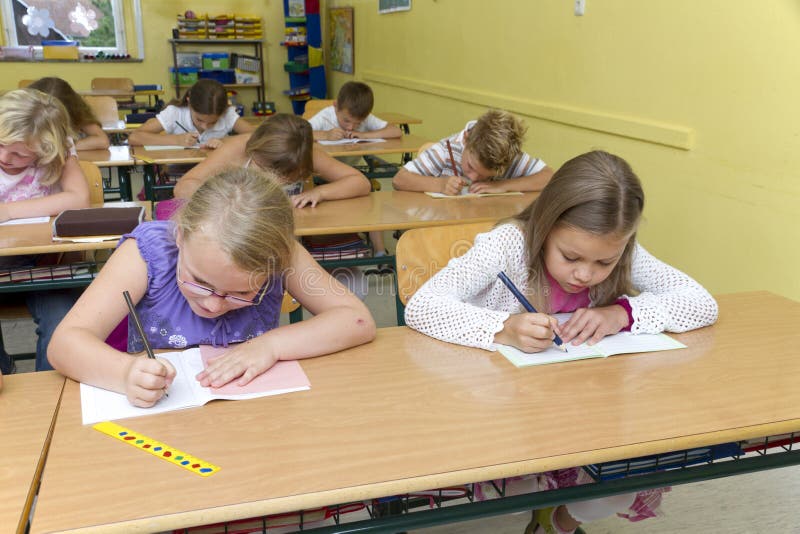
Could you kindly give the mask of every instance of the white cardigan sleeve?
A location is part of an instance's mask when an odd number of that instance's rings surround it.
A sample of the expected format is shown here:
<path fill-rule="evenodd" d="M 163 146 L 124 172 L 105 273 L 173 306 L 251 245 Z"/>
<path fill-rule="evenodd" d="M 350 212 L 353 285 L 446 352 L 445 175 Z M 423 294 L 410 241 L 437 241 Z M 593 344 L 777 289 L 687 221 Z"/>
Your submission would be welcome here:
<path fill-rule="evenodd" d="M 631 327 L 631 333 L 682 332 L 710 325 L 716 321 L 718 316 L 718 307 L 715 300 L 706 289 L 689 276 L 659 260 L 637 244 L 632 264 L 632 284 L 640 293 L 636 296 L 625 296 L 630 303 L 634 321 Z"/>
<path fill-rule="evenodd" d="M 430 279 L 413 295 L 405 310 L 405 319 L 408 326 L 425 334 L 443 341 L 492 350 L 494 335 L 502 329 L 504 321 L 519 307 L 513 296 L 507 289 L 499 290 L 497 274 L 502 270 L 523 290 L 526 284 L 522 234 L 516 226 L 508 224 L 496 228 L 490 232 L 478 235 L 471 249 L 461 257 L 450 260 L 447 265 Z"/>

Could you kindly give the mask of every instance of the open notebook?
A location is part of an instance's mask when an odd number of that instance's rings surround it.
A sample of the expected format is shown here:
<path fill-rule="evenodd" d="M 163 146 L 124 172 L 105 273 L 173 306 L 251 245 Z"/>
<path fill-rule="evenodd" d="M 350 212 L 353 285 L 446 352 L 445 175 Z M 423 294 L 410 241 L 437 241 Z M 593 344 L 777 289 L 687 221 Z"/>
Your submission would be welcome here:
<path fill-rule="evenodd" d="M 619 354 L 661 351 L 686 348 L 685 345 L 664 334 L 632 334 L 628 332 L 621 332 L 614 335 L 605 337 L 602 341 L 589 347 L 586 343 L 576 346 L 566 343 L 567 353 L 553 346 L 539 353 L 526 353 L 514 347 L 500 344 L 496 344 L 497 350 L 517 367 L 540 365 L 592 358 L 603 358 Z M 564 323 L 572 314 L 554 314 L 560 323 Z"/>
<path fill-rule="evenodd" d="M 518 196 L 524 194 L 521 192 L 512 192 L 490 193 L 464 193 L 457 195 L 447 195 L 443 193 L 437 192 L 425 192 L 425 194 L 433 198 L 451 198 L 455 199 L 464 198 L 487 197 L 494 196 Z"/>
<path fill-rule="evenodd" d="M 83 425 L 99 422 L 159 413 L 201 406 L 214 399 L 237 400 L 250 399 L 310 389 L 310 384 L 298 361 L 280 361 L 266 372 L 258 376 L 245 386 L 237 386 L 234 381 L 219 388 L 211 388 L 203 387 L 195 380 L 195 376 L 206 367 L 209 360 L 222 354 L 225 349 L 203 346 L 181 352 L 162 353 L 156 356 L 169 360 L 177 370 L 176 378 L 169 389 L 169 396 L 163 398 L 151 408 L 141 408 L 130 405 L 125 395 L 82 383 L 80 387 Z"/>
<path fill-rule="evenodd" d="M 343 138 L 338 140 L 316 140 L 321 145 L 340 145 L 362 143 L 381 143 L 386 141 L 385 139 L 377 138 L 368 139 L 354 138 Z"/>

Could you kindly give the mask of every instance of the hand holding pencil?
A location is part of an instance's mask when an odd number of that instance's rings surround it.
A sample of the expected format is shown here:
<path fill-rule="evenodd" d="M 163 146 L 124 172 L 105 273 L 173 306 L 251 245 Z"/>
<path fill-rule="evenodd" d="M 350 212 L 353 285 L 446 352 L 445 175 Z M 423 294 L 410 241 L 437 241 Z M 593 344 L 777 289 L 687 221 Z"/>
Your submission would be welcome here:
<path fill-rule="evenodd" d="M 124 291 L 123 295 L 128 306 L 130 314 L 137 332 L 143 341 L 147 358 L 134 357 L 127 371 L 125 379 L 125 392 L 130 404 L 141 407 L 151 407 L 163 397 L 168 396 L 167 389 L 176 376 L 176 369 L 166 360 L 156 358 L 146 336 L 137 312 L 128 291 Z"/>
<path fill-rule="evenodd" d="M 455 161 L 451 144 L 449 140 L 446 140 L 446 144 L 448 151 L 451 168 L 453 172 L 452 176 L 448 177 L 443 187 L 442 193 L 452 196 L 457 196 L 462 194 L 464 187 L 469 186 L 469 181 L 459 175 L 459 171 Z"/>
<path fill-rule="evenodd" d="M 505 322 L 503 330 L 495 335 L 495 342 L 514 346 L 525 352 L 533 353 L 545 350 L 554 344 L 559 349 L 566 352 L 567 348 L 555 330 L 558 325 L 557 318 L 538 312 L 505 273 L 501 271 L 498 275 L 500 279 L 528 313 L 511 315 Z"/>

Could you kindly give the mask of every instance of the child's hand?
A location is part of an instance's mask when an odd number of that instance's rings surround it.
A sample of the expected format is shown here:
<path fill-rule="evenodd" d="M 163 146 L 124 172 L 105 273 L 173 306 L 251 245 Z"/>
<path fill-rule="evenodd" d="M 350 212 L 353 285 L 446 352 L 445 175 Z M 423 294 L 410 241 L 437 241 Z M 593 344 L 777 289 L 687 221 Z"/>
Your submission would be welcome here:
<path fill-rule="evenodd" d="M 269 369 L 278 361 L 276 356 L 270 351 L 265 351 L 263 347 L 258 347 L 250 343 L 243 343 L 230 350 L 224 355 L 209 361 L 207 368 L 198 374 L 196 378 L 203 387 L 220 387 L 238 378 L 235 385 L 244 386 L 255 378 Z"/>
<path fill-rule="evenodd" d="M 200 137 L 200 134 L 192 133 L 187 133 L 178 135 L 179 142 L 177 144 L 184 146 L 193 146 L 197 144 L 197 138 Z"/>
<path fill-rule="evenodd" d="M 308 206 L 314 207 L 323 200 L 322 195 L 316 187 L 311 190 L 294 195 L 289 198 L 295 208 L 302 208 Z"/>
<path fill-rule="evenodd" d="M 469 190 L 470 193 L 503 193 L 507 191 L 499 182 L 483 181 L 474 182 L 470 185 Z"/>
<path fill-rule="evenodd" d="M 125 379 L 125 389 L 127 398 L 132 405 L 145 408 L 153 406 L 165 394 L 175 377 L 176 371 L 169 361 L 160 358 L 154 359 L 140 356 L 133 358 Z"/>
<path fill-rule="evenodd" d="M 621 306 L 615 304 L 610 306 L 594 308 L 578 308 L 568 321 L 559 326 L 557 330 L 564 343 L 572 342 L 573 346 L 585 342 L 592 345 L 600 341 L 606 336 L 616 334 L 628 325 L 628 315 L 626 310 Z"/>
<path fill-rule="evenodd" d="M 347 136 L 347 132 L 340 128 L 334 128 L 327 131 L 325 138 L 332 141 L 343 139 Z"/>
<path fill-rule="evenodd" d="M 513 346 L 525 352 L 532 353 L 539 352 L 552 346 L 556 327 L 558 323 L 556 318 L 542 313 L 523 313 L 510 315 L 504 323 L 503 330 L 495 334 L 494 342 Z"/>
<path fill-rule="evenodd" d="M 460 195 L 463 187 L 467 185 L 467 183 L 462 177 L 456 176 L 450 176 L 446 180 L 442 189 L 442 193 L 453 196 Z"/>
<path fill-rule="evenodd" d="M 358 139 L 368 139 L 367 132 L 364 132 L 350 131 L 348 136 L 349 138 Z"/>
<path fill-rule="evenodd" d="M 200 148 L 211 149 L 215 149 L 220 147 L 223 143 L 221 139 L 209 139 L 200 146 Z"/>

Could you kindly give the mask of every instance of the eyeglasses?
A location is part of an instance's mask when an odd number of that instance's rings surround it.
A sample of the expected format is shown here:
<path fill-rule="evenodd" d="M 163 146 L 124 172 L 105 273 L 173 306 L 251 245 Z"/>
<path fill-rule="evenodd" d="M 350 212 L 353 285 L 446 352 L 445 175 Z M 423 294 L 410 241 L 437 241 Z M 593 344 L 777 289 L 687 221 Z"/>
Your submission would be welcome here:
<path fill-rule="evenodd" d="M 176 267 L 176 277 L 179 286 L 183 286 L 189 291 L 195 295 L 205 297 L 213 295 L 217 297 L 222 298 L 231 304 L 238 306 L 242 306 L 259 305 L 263 299 L 269 285 L 267 281 L 255 299 L 247 299 L 227 294 L 220 293 L 215 290 L 193 282 L 182 280 L 180 276 L 180 258 Z"/>

